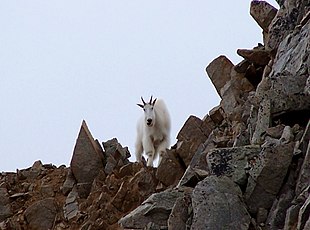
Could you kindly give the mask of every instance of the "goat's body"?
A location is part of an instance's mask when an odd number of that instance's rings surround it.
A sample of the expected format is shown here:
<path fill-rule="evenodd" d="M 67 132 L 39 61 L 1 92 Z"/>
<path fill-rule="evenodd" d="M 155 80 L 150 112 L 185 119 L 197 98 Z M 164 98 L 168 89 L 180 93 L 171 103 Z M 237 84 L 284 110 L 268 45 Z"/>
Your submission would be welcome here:
<path fill-rule="evenodd" d="M 155 121 L 153 126 L 148 126 L 145 122 L 145 118 L 143 117 L 138 121 L 137 128 L 136 153 L 136 158 L 139 163 L 142 159 L 143 151 L 148 156 L 147 163 L 148 166 L 153 166 L 153 162 L 156 158 L 159 153 L 159 163 L 162 156 L 166 151 L 170 144 L 170 117 L 167 109 L 163 100 L 158 99 L 154 106 L 155 117 Z"/>

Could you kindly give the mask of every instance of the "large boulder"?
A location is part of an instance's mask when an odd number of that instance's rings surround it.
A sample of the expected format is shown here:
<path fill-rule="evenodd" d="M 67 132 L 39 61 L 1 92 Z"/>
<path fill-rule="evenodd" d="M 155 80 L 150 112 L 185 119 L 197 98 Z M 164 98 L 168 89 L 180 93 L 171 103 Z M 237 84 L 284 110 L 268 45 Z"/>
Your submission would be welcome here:
<path fill-rule="evenodd" d="M 242 200 L 242 193 L 240 189 L 232 180 L 225 176 L 218 177 L 216 176 L 208 176 L 196 186 L 192 194 L 193 218 L 191 228 L 192 230 L 201 229 L 213 229 L 248 230 L 250 224 L 251 218 L 247 211 L 246 206 Z"/>
<path fill-rule="evenodd" d="M 34 203 L 25 210 L 25 217 L 28 223 L 29 228 L 35 230 L 48 229 L 52 229 L 57 214 L 57 210 L 56 201 L 54 198 L 45 198 L 47 199 L 40 200 Z"/>

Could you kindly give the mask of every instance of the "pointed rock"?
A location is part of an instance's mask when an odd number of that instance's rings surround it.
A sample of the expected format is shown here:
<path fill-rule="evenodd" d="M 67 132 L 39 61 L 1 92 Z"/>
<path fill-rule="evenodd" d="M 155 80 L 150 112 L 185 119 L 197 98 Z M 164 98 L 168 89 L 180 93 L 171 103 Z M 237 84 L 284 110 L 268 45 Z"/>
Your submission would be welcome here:
<path fill-rule="evenodd" d="M 83 121 L 76 143 L 73 154 L 70 166 L 73 174 L 78 184 L 83 184 L 83 185 L 87 184 L 91 185 L 93 181 L 98 174 L 101 169 L 102 171 L 104 167 L 103 164 L 103 157 L 102 150 L 98 142 L 95 141 L 90 132 L 85 121 Z M 83 186 L 89 188 L 85 193 L 89 194 L 91 186 Z"/>

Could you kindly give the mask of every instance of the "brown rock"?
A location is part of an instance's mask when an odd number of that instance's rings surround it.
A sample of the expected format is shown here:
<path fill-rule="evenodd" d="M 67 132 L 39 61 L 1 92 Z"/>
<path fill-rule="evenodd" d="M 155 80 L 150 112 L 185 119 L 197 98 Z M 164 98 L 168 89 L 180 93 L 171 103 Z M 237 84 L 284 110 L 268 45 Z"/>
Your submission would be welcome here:
<path fill-rule="evenodd" d="M 26 209 L 25 213 L 25 217 L 28 223 L 29 229 L 37 230 L 46 229 L 51 229 L 54 223 L 55 218 L 57 213 L 56 203 L 54 198 L 48 198 L 46 199 L 40 200 L 36 202 Z"/>
<path fill-rule="evenodd" d="M 184 168 L 185 168 L 189 165 L 192 158 L 195 153 L 200 145 L 203 144 L 208 137 L 212 130 L 213 126 L 214 125 L 212 120 L 207 118 L 203 121 L 200 119 L 194 116 L 190 116 L 185 123 L 180 131 L 177 136 L 178 141 L 176 149 L 176 153 L 179 157 L 185 166 Z"/>
<path fill-rule="evenodd" d="M 93 138 L 87 126 L 85 121 L 83 121 L 82 124 L 74 150 L 70 166 L 73 174 L 78 183 L 87 184 L 91 185 L 96 176 L 98 175 L 99 171 L 103 169 L 103 157 L 101 153 L 98 149 L 98 145 Z M 90 190 L 85 192 L 90 193 Z"/>
<path fill-rule="evenodd" d="M 234 70 L 239 73 L 246 73 L 247 70 L 251 64 L 248 60 L 242 60 L 241 62 L 234 66 Z"/>
<path fill-rule="evenodd" d="M 129 151 L 127 147 L 122 147 L 120 143 L 119 145 L 117 138 L 112 139 L 102 143 L 105 150 L 105 156 L 106 162 L 105 167 L 104 169 L 106 174 L 110 174 L 114 171 L 113 170 L 117 168 L 118 169 L 123 166 L 129 163 L 128 157 L 129 159 L 130 155 Z"/>
<path fill-rule="evenodd" d="M 219 125 L 223 120 L 224 118 L 224 112 L 222 108 L 220 107 L 222 106 L 217 106 L 215 107 L 209 111 L 210 118 L 211 118 L 214 123 Z"/>
<path fill-rule="evenodd" d="M 4 186 L 4 184 L 0 185 L 0 222 L 4 220 L 12 215 L 13 215 L 11 208 L 10 202 L 9 199 L 9 193 L 8 195 L 7 190 Z"/>
<path fill-rule="evenodd" d="M 263 30 L 264 32 L 268 32 L 269 30 L 269 26 L 275 16 L 277 12 L 277 9 L 272 6 L 268 3 L 264 1 L 260 1 L 254 0 L 256 1 L 251 1 L 250 12 L 251 15 L 254 19 L 259 25 Z"/>
<path fill-rule="evenodd" d="M 270 60 L 269 52 L 260 47 L 259 48 L 255 48 L 251 50 L 243 49 L 239 49 L 237 50 L 237 54 L 244 58 L 250 62 L 257 65 L 263 66 L 267 65 Z"/>
<path fill-rule="evenodd" d="M 175 155 L 176 155 L 176 151 L 177 150 L 173 149 L 166 152 L 168 153 L 164 155 L 157 169 L 156 176 L 161 183 L 168 187 L 168 186 L 172 186 L 176 185 L 182 176 L 184 174 L 185 170 L 177 159 Z"/>
<path fill-rule="evenodd" d="M 223 56 L 219 56 L 219 57 L 215 59 L 206 67 L 206 71 L 213 84 L 217 91 L 220 97 L 221 96 L 222 98 L 221 90 L 224 86 L 231 78 L 230 74 L 233 67 L 234 67 L 232 63 L 227 57 Z"/>

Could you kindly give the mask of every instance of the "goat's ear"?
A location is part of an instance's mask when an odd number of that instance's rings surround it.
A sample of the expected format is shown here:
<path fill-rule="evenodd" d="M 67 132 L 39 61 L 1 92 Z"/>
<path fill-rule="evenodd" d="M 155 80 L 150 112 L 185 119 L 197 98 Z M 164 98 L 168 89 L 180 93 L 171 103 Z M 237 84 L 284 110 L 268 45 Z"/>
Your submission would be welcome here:
<path fill-rule="evenodd" d="M 154 106 L 157 99 L 158 98 L 154 99 L 153 103 L 151 104 Z"/>
<path fill-rule="evenodd" d="M 144 105 L 140 104 L 137 104 L 139 107 L 144 108 Z"/>

